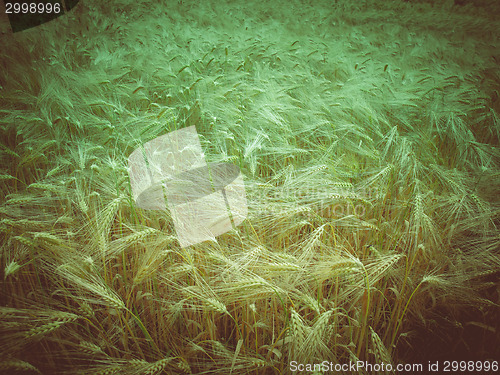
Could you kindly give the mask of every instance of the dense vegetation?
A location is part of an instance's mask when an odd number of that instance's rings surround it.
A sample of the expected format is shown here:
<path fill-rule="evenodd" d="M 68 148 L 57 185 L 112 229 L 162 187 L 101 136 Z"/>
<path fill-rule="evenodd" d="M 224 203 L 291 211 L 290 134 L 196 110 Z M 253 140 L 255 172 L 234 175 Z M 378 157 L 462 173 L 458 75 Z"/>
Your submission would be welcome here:
<path fill-rule="evenodd" d="M 5 373 L 132 374 L 230 373 L 287 374 L 290 362 L 339 364 L 360 360 L 372 363 L 425 363 L 432 359 L 499 359 L 499 196 L 500 76 L 499 5 L 493 2 L 369 1 L 247 1 L 88 1 L 82 1 L 72 12 L 43 26 L 1 37 L 0 86 L 0 367 Z M 244 175 L 250 215 L 242 225 L 212 241 L 180 249 L 169 212 L 137 209 L 130 192 L 126 157 L 141 144 L 168 132 L 195 124 L 208 161 L 237 163 Z"/>

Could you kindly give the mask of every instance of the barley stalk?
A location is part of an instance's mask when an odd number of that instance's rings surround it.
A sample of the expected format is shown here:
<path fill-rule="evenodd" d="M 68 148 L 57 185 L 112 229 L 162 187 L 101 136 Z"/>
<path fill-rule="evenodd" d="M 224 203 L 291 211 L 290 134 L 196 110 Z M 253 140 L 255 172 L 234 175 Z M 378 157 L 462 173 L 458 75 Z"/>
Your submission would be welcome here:
<path fill-rule="evenodd" d="M 48 333 L 56 329 L 67 322 L 63 321 L 55 321 L 38 327 L 35 327 L 26 332 L 26 337 L 30 337 L 46 335 Z"/>
<path fill-rule="evenodd" d="M 377 333 L 373 329 L 370 325 L 370 331 L 371 341 L 375 358 L 375 363 L 383 363 L 387 365 L 390 364 L 392 365 L 392 359 L 390 354 Z M 392 371 L 390 372 L 384 372 L 387 373 L 395 373 Z"/>
<path fill-rule="evenodd" d="M 105 354 L 99 346 L 87 341 L 81 341 L 79 345 L 79 346 L 83 352 L 93 355 L 94 354 Z"/>
<path fill-rule="evenodd" d="M 0 360 L 0 371 L 4 371 L 7 374 L 5 371 L 27 371 L 39 373 L 41 372 L 34 366 L 27 362 L 21 360 L 15 359 L 3 359 L 5 360 Z"/>

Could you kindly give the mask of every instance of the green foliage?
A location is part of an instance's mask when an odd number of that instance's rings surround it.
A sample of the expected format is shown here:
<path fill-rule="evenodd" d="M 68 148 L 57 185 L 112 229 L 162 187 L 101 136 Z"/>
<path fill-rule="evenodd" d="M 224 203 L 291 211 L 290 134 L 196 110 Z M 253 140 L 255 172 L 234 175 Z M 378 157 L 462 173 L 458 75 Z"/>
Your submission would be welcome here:
<path fill-rule="evenodd" d="M 1 41 L 0 63 L 0 371 L 81 374 L 163 374 L 167 373 L 286 374 L 291 360 L 306 363 L 364 361 L 375 363 L 423 362 L 436 349 L 477 347 L 475 361 L 498 356 L 488 344 L 498 331 L 500 151 L 500 100 L 498 94 L 498 20 L 491 17 L 499 5 L 482 0 L 464 2 L 400 1 L 284 1 L 272 6 L 256 1 L 84 1 L 67 16 Z M 142 144 L 168 132 L 195 124 L 208 162 L 235 162 L 243 171 L 250 214 L 244 224 L 212 241 L 180 249 L 169 212 L 141 210 L 132 199 L 126 157 Z M 473 343 L 457 339 L 471 331 L 482 339 Z M 461 353 L 442 353 L 446 360 Z"/>

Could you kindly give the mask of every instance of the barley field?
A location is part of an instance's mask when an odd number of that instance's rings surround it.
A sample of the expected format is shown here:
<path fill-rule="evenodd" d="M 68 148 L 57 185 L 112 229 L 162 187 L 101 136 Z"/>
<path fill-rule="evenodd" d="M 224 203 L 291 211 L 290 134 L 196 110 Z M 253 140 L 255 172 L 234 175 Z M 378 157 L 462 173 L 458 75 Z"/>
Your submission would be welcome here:
<path fill-rule="evenodd" d="M 12 34 L 2 9 L 0 67 L 0 374 L 136 375 L 143 374 L 404 374 L 397 366 L 448 360 L 471 360 L 484 371 L 500 359 L 500 147 L 500 3 L 487 0 L 436 1 L 428 0 L 297 0 L 265 2 L 251 0 L 81 1 L 72 11 L 48 23 Z M 195 125 L 207 161 L 237 164 L 244 177 L 249 214 L 242 224 L 211 240 L 181 248 L 169 210 L 145 210 L 138 207 L 132 196 L 127 164 L 129 155 L 143 144 L 162 135 Z M 342 364 L 362 363 L 354 373 Z"/>

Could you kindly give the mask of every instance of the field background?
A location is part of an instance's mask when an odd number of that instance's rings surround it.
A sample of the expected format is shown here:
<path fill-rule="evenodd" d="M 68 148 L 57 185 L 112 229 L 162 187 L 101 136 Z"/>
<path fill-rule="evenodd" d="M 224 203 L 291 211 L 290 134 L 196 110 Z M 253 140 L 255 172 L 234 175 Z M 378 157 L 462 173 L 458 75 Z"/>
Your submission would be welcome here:
<path fill-rule="evenodd" d="M 426 363 L 430 360 L 499 360 L 500 246 L 499 230 L 500 42 L 499 2 L 492 1 L 346 1 L 82 1 L 72 12 L 50 23 L 12 35 L 4 21 L 0 43 L 0 369 L 6 374 L 55 373 L 78 374 L 287 374 L 290 362 L 341 364 L 359 360 L 371 363 Z M 207 161 L 236 163 L 244 174 L 249 213 L 245 223 L 214 240 L 184 248 L 179 247 L 168 211 L 147 211 L 137 208 L 131 196 L 126 157 L 141 144 L 173 130 L 196 124 Z"/>

